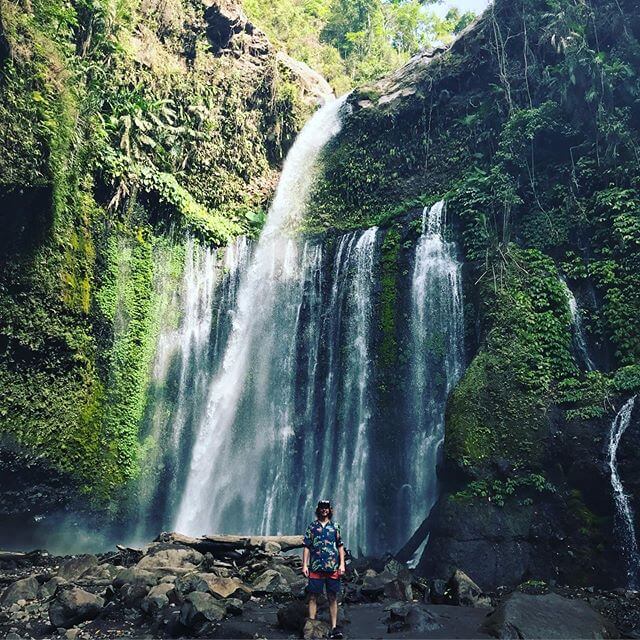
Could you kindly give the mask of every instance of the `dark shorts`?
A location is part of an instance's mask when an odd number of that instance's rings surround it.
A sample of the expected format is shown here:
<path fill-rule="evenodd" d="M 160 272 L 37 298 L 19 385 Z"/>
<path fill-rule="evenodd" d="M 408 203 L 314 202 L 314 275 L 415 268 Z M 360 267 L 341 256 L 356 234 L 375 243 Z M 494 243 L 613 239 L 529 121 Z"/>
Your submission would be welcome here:
<path fill-rule="evenodd" d="M 308 594 L 322 594 L 326 585 L 327 594 L 331 594 L 338 595 L 341 590 L 341 582 L 339 578 L 309 578 L 307 587 L 306 589 Z"/>

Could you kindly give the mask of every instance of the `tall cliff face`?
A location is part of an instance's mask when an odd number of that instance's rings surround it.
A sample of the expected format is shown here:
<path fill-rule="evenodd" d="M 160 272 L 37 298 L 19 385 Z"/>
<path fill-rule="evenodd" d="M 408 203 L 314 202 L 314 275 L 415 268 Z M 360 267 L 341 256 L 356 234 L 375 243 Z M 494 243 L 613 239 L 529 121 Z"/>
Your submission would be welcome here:
<path fill-rule="evenodd" d="M 640 388 L 639 299 L 640 202 L 638 195 L 637 149 L 640 138 L 640 14 L 636 2 L 550 2 L 519 5 L 499 0 L 447 50 L 423 53 L 390 78 L 354 93 L 350 100 L 353 111 L 326 156 L 324 173 L 316 190 L 307 226 L 313 232 L 331 228 L 349 229 L 376 224 L 399 229 L 419 206 L 445 197 L 454 235 L 464 254 L 467 371 L 449 398 L 441 474 L 443 493 L 423 529 L 400 554 L 408 558 L 431 532 L 419 567 L 426 573 L 445 576 L 453 566 L 459 566 L 486 588 L 536 578 L 617 584 L 625 583 L 625 564 L 620 549 L 606 455 L 609 427 L 618 408 Z M 380 343 L 391 371 L 397 369 L 407 357 L 391 308 Z M 637 486 L 637 453 L 631 445 L 639 423 L 636 415 L 621 442 L 623 484 Z M 389 399 L 387 424 L 393 425 L 393 403 L 400 391 L 388 377 L 383 388 Z"/>
<path fill-rule="evenodd" d="M 218 245 L 260 227 L 282 156 L 327 86 L 276 52 L 262 33 L 247 21 L 236 1 L 218 0 L 206 6 L 191 0 L 127 2 L 2 2 L 0 30 L 0 224 L 3 230 L 0 245 L 0 433 L 5 513 L 43 512 L 59 499 L 27 479 L 33 465 L 49 465 L 49 475 L 69 474 L 67 481 L 91 496 L 108 499 L 137 474 L 141 448 L 137 433 L 145 406 L 150 359 L 166 290 L 180 277 L 182 250 L 182 230 Z"/>

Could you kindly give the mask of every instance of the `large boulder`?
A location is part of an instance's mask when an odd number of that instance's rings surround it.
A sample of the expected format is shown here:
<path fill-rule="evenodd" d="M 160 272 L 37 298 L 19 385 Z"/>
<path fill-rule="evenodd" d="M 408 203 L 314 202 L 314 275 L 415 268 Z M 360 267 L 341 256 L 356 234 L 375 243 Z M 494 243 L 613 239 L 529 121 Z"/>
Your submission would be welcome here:
<path fill-rule="evenodd" d="M 256 578 L 253 583 L 253 589 L 256 593 L 272 595 L 287 595 L 291 594 L 291 588 L 287 580 L 280 572 L 273 569 L 267 569 Z"/>
<path fill-rule="evenodd" d="M 99 615 L 104 604 L 104 600 L 100 597 L 79 588 L 71 588 L 73 589 L 58 590 L 49 608 L 49 618 L 53 626 L 57 628 L 69 628 L 81 622 L 94 619 Z"/>
<path fill-rule="evenodd" d="M 47 599 L 54 595 L 59 586 L 62 586 L 68 584 L 66 580 L 57 576 L 55 576 L 50 579 L 41 585 L 38 591 L 38 599 Z"/>
<path fill-rule="evenodd" d="M 162 583 L 152 588 L 142 600 L 140 606 L 143 611 L 149 614 L 154 614 L 165 606 L 169 604 L 169 595 L 174 589 L 174 585 L 170 583 Z"/>
<path fill-rule="evenodd" d="M 490 615 L 482 626 L 482 630 L 497 638 L 540 639 L 585 639 L 618 638 L 619 634 L 613 624 L 603 617 L 586 603 L 580 600 L 571 600 L 552 593 L 544 595 L 531 595 L 514 592 L 499 604 L 495 611 Z"/>
<path fill-rule="evenodd" d="M 143 584 L 149 587 L 155 586 L 158 580 L 156 576 L 151 572 L 135 567 L 120 569 L 112 582 L 113 586 L 117 589 L 121 588 L 124 584 Z"/>
<path fill-rule="evenodd" d="M 224 599 L 233 597 L 245 601 L 249 599 L 253 590 L 245 584 L 238 578 L 226 578 L 218 576 L 214 574 L 200 574 L 204 579 L 207 585 L 209 592 L 215 597 Z"/>
<path fill-rule="evenodd" d="M 396 580 L 396 575 L 391 571 L 386 569 L 377 574 L 373 571 L 367 571 L 364 577 L 363 584 L 361 590 L 363 594 L 370 598 L 374 599 L 383 595 L 386 586 Z"/>
<path fill-rule="evenodd" d="M 57 572 L 58 577 L 62 578 L 68 581 L 73 581 L 82 576 L 86 572 L 99 564 L 96 555 L 86 554 L 69 558 L 63 562 L 62 562 Z"/>
<path fill-rule="evenodd" d="M 391 605 L 385 609 L 388 613 L 387 623 L 388 625 L 388 633 L 400 632 L 407 631 L 420 633 L 431 632 L 438 629 L 442 626 L 437 620 L 436 616 L 427 610 L 421 605 L 413 603 L 402 603 L 398 602 Z"/>
<path fill-rule="evenodd" d="M 203 554 L 192 548 L 184 546 L 161 544 L 157 544 L 150 547 L 145 556 L 137 563 L 136 568 L 149 571 L 156 573 L 160 570 L 171 573 L 180 573 L 180 570 L 185 571 L 192 571 L 203 562 L 204 558 Z"/>
<path fill-rule="evenodd" d="M 462 571 L 457 569 L 447 584 L 451 599 L 454 604 L 462 606 L 479 607 L 491 607 L 491 601 L 489 597 L 485 596 L 479 586 L 466 574 Z"/>
<path fill-rule="evenodd" d="M 280 608 L 277 613 L 277 618 L 279 626 L 283 629 L 289 631 L 299 634 L 303 632 L 308 613 L 308 606 L 304 601 L 295 600 Z"/>
<path fill-rule="evenodd" d="M 9 585 L 0 599 L 0 605 L 5 606 L 9 606 L 16 603 L 20 600 L 30 600 L 34 599 L 38 596 L 39 584 L 36 578 L 31 575 L 30 577 L 18 580 Z"/>
<path fill-rule="evenodd" d="M 304 640 L 318 640 L 323 638 L 327 638 L 331 630 L 329 624 L 323 620 L 313 619 L 315 620 L 307 619 L 305 622 L 303 629 L 303 636 Z"/>
<path fill-rule="evenodd" d="M 226 611 L 223 605 L 216 599 L 208 593 L 194 591 L 186 596 L 180 611 L 180 622 L 187 627 L 200 632 L 205 628 L 208 623 L 219 622 L 224 618 Z"/>

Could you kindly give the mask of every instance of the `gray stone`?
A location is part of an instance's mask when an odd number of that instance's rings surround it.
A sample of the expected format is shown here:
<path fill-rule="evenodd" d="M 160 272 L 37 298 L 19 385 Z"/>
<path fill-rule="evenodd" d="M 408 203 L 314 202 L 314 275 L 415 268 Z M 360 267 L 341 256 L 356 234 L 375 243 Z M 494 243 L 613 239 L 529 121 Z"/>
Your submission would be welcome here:
<path fill-rule="evenodd" d="M 85 572 L 98 565 L 98 560 L 95 555 L 86 554 L 75 557 L 73 557 L 63 562 L 58 569 L 57 576 L 69 581 L 73 581 L 82 576 Z"/>
<path fill-rule="evenodd" d="M 187 594 L 194 592 L 209 592 L 209 585 L 203 574 L 189 573 L 177 578 L 175 582 L 175 587 L 176 593 L 181 600 L 183 600 Z"/>
<path fill-rule="evenodd" d="M 62 585 L 68 584 L 66 580 L 57 576 L 54 576 L 49 580 L 41 585 L 40 585 L 38 593 L 38 598 L 43 599 L 47 599 L 54 595 L 58 587 Z"/>
<path fill-rule="evenodd" d="M 181 608 L 180 615 L 180 620 L 182 624 L 190 628 L 198 629 L 208 622 L 217 622 L 223 619 L 226 612 L 224 607 L 213 596 L 207 593 L 195 591 L 186 595 L 185 600 Z"/>
<path fill-rule="evenodd" d="M 185 547 L 159 545 L 159 548 L 151 547 L 147 554 L 135 565 L 139 569 L 155 572 L 160 569 L 169 569 L 173 570 L 178 569 L 193 571 L 196 567 L 202 563 L 204 556 L 193 548 Z"/>
<path fill-rule="evenodd" d="M 299 634 L 303 632 L 307 618 L 308 612 L 308 607 L 305 602 L 296 600 L 280 608 L 277 613 L 277 618 L 279 626 L 283 629 L 289 631 Z"/>
<path fill-rule="evenodd" d="M 243 611 L 244 605 L 243 600 L 236 598 L 226 598 L 218 601 L 220 605 L 224 607 L 227 613 L 233 615 L 241 615 Z"/>
<path fill-rule="evenodd" d="M 613 624 L 581 600 L 570 600 L 553 593 L 542 595 L 531 595 L 514 592 L 501 602 L 493 613 L 488 617 L 483 625 L 482 630 L 497 638 L 512 639 L 577 639 L 588 638 L 592 639 L 619 638 L 617 630 Z"/>
<path fill-rule="evenodd" d="M 231 597 L 238 598 L 243 601 L 247 601 L 251 597 L 252 589 L 245 584 L 238 578 L 227 578 L 219 576 L 215 574 L 200 574 L 206 582 L 209 591 L 215 598 L 229 598 Z"/>
<path fill-rule="evenodd" d="M 66 640 L 76 640 L 76 639 L 81 633 L 81 629 L 77 628 L 78 627 L 74 627 L 70 629 L 69 629 L 65 632 L 65 636 Z"/>
<path fill-rule="evenodd" d="M 394 574 L 389 571 L 385 570 L 379 574 L 373 572 L 373 576 L 368 569 L 365 575 L 361 590 L 363 594 L 371 598 L 376 598 L 383 595 L 386 585 L 394 581 L 396 577 Z"/>
<path fill-rule="evenodd" d="M 112 582 L 113 586 L 117 589 L 121 588 L 124 584 L 144 584 L 150 587 L 155 586 L 157 579 L 155 575 L 148 571 L 133 567 L 119 570 Z"/>
<path fill-rule="evenodd" d="M 255 579 L 252 586 L 254 591 L 258 593 L 276 595 L 287 595 L 291 594 L 291 589 L 287 580 L 280 572 L 273 569 L 267 569 Z"/>
<path fill-rule="evenodd" d="M 168 594 L 174 590 L 174 586 L 168 583 L 164 583 L 156 586 L 151 589 L 141 602 L 141 609 L 147 613 L 152 614 L 158 611 L 163 607 L 169 604 L 169 598 Z"/>
<path fill-rule="evenodd" d="M 462 606 L 479 607 L 491 607 L 491 601 L 489 597 L 485 596 L 479 586 L 466 574 L 462 571 L 457 569 L 446 585 L 450 591 L 452 600 L 454 604 Z"/>
<path fill-rule="evenodd" d="M 85 620 L 92 620 L 98 616 L 104 604 L 104 600 L 100 597 L 78 588 L 71 588 L 73 589 L 58 590 L 49 608 L 49 617 L 51 624 L 57 627 L 69 628 Z"/>
<path fill-rule="evenodd" d="M 304 640 L 315 640 L 323 638 L 327 638 L 331 630 L 329 624 L 322 620 L 314 619 L 316 620 L 307 619 L 303 628 L 303 636 Z"/>
<path fill-rule="evenodd" d="M 389 633 L 404 631 L 419 632 L 430 632 L 439 629 L 441 625 L 434 614 L 425 609 L 424 606 L 416 603 L 409 603 L 397 602 L 384 609 L 390 613 L 387 620 Z"/>
<path fill-rule="evenodd" d="M 31 600 L 37 597 L 39 588 L 39 584 L 36 578 L 32 576 L 18 580 L 9 585 L 5 591 L 0 601 L 0 605 L 8 607 L 13 604 L 17 604 L 21 600 Z"/>

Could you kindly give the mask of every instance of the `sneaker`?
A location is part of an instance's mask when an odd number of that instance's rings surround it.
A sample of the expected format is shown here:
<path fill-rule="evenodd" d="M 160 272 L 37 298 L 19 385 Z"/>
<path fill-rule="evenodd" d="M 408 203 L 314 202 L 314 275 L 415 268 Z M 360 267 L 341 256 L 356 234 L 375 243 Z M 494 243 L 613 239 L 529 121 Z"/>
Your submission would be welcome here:
<path fill-rule="evenodd" d="M 338 640 L 342 640 L 344 637 L 342 632 L 339 627 L 334 627 L 329 634 L 329 638 L 331 639 Z"/>

